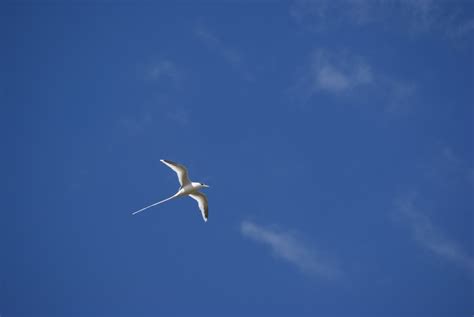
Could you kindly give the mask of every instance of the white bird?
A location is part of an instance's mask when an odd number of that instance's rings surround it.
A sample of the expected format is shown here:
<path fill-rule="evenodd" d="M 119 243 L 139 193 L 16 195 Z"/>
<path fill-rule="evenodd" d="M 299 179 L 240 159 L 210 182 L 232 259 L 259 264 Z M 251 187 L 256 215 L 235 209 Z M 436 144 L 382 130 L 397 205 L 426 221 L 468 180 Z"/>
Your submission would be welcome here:
<path fill-rule="evenodd" d="M 171 161 L 162 159 L 160 161 L 172 169 L 177 175 L 181 186 L 176 194 L 168 198 L 141 209 L 132 213 L 133 216 L 138 213 L 154 206 L 165 202 L 172 199 L 184 196 L 188 196 L 192 198 L 198 202 L 198 205 L 203 217 L 204 221 L 208 221 L 208 204 L 207 197 L 202 193 L 198 191 L 199 189 L 209 187 L 208 185 L 202 183 L 196 182 L 191 182 L 188 177 L 188 173 L 186 168 L 182 165 Z"/>

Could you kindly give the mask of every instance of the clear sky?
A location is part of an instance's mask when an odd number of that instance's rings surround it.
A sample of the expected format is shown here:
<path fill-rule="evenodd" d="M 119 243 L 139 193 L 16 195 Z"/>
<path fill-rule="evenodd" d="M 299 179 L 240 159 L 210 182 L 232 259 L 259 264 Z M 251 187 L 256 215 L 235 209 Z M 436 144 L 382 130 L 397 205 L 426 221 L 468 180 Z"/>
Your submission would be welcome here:
<path fill-rule="evenodd" d="M 473 235 L 474 139 L 474 1 L 360 1 L 268 1 L 184 2 L 159 6 L 153 2 L 75 1 L 69 3 L 50 1 L 1 1 L 0 8 L 1 61 L 0 86 L 2 150 L 2 182 L 0 286 L 0 316 L 471 316 L 474 312 L 474 239 Z M 174 194 L 179 186 L 176 175 L 158 160 L 168 159 L 187 165 L 192 180 L 208 184 L 209 221 L 204 224 L 195 201 L 189 198 L 176 199 L 132 217 L 131 212 Z"/>

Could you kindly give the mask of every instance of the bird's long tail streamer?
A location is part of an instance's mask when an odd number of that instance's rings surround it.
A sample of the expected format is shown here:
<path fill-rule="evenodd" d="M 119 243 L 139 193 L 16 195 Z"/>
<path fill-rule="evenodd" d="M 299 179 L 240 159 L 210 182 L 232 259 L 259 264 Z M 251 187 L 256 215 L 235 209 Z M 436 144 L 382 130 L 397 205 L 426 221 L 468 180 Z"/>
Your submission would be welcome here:
<path fill-rule="evenodd" d="M 161 201 L 155 203 L 146 207 L 136 211 L 131 214 L 134 215 L 147 209 L 157 205 L 163 203 L 176 197 L 176 195 L 174 195 Z"/>

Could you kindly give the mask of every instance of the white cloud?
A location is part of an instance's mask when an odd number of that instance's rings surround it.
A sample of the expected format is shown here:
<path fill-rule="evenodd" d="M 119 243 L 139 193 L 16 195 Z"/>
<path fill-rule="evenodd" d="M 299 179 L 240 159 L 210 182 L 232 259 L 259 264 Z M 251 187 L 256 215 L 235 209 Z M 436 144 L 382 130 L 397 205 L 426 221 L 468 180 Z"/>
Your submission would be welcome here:
<path fill-rule="evenodd" d="M 155 57 L 152 61 L 141 65 L 139 69 L 141 76 L 150 83 L 154 93 L 152 101 L 148 102 L 148 106 L 151 110 L 158 104 L 164 105 L 167 110 L 161 118 L 165 118 L 180 126 L 187 126 L 190 122 L 190 113 L 187 109 L 174 105 L 179 104 L 179 96 L 178 92 L 183 90 L 183 84 L 185 79 L 185 73 L 182 68 L 175 62 L 168 58 L 160 57 Z M 152 123 L 152 112 L 148 111 L 144 114 L 133 117 L 120 119 L 120 124 L 124 127 L 132 134 L 137 134 L 142 132 Z"/>
<path fill-rule="evenodd" d="M 191 115 L 189 110 L 182 108 L 177 108 L 168 112 L 167 115 L 168 118 L 176 123 L 181 126 L 185 126 L 189 124 L 190 122 Z"/>
<path fill-rule="evenodd" d="M 314 90 L 318 90 L 327 91 L 333 93 L 338 93 L 345 92 L 363 85 L 368 85 L 372 83 L 372 72 L 370 66 L 362 61 L 348 60 L 344 58 L 339 60 L 331 60 L 328 53 L 322 50 L 318 50 L 313 54 L 312 61 L 312 77 L 313 82 L 312 85 Z"/>
<path fill-rule="evenodd" d="M 196 36 L 200 39 L 209 47 L 213 49 L 217 52 L 227 61 L 234 66 L 238 66 L 242 62 L 242 58 L 240 53 L 234 49 L 230 48 L 223 44 L 223 42 L 213 33 L 209 30 L 201 26 L 196 28 L 195 32 Z"/>
<path fill-rule="evenodd" d="M 315 76 L 316 77 L 315 86 L 323 90 L 334 92 L 338 92 L 347 90 L 350 86 L 350 80 L 347 74 L 341 72 L 330 65 L 327 65 L 317 70 Z"/>
<path fill-rule="evenodd" d="M 406 82 L 398 80 L 387 78 L 381 81 L 379 87 L 385 94 L 384 98 L 386 101 L 385 110 L 389 113 L 398 113 L 410 108 L 413 103 L 413 99 L 415 95 L 416 90 L 416 86 L 411 82 Z"/>
<path fill-rule="evenodd" d="M 472 185 L 470 178 L 470 174 L 473 170 L 471 165 L 460 156 L 449 146 L 443 146 L 431 154 L 431 159 L 423 164 L 423 173 L 418 185 L 419 189 L 403 196 L 396 200 L 394 216 L 393 220 L 400 222 L 408 228 L 411 236 L 421 247 L 447 262 L 464 269 L 474 278 L 474 254 L 468 252 L 463 246 L 452 239 L 431 219 L 430 214 L 426 211 L 440 206 L 439 212 L 451 205 L 456 206 L 451 210 L 447 210 L 451 216 L 456 218 L 456 222 L 465 221 L 472 224 L 472 215 L 473 201 L 469 192 Z M 466 245 L 472 246 L 472 241 L 465 241 Z"/>
<path fill-rule="evenodd" d="M 473 174 L 474 168 L 471 162 L 464 159 L 449 146 L 445 146 L 435 152 L 431 161 L 424 166 L 424 171 L 430 182 L 445 190 L 450 190 L 454 188 L 466 188 L 466 187 L 472 191 L 474 183 Z"/>
<path fill-rule="evenodd" d="M 290 8 L 290 16 L 298 23 L 315 31 L 321 32 L 331 28 L 346 24 L 361 25 L 367 24 L 377 18 L 373 13 L 377 1 L 351 0 L 341 0 L 337 1 L 325 0 L 312 1 L 314 0 L 296 0 Z"/>
<path fill-rule="evenodd" d="M 295 82 L 289 91 L 292 99 L 300 103 L 306 104 L 314 97 L 323 93 L 336 98 L 350 98 L 352 104 L 359 102 L 375 105 L 385 111 L 390 113 L 401 112 L 405 109 L 409 108 L 416 90 L 412 83 L 402 81 L 391 78 L 376 71 L 364 58 L 356 56 L 320 49 L 316 49 L 310 55 L 309 60 L 299 73 Z"/>
<path fill-rule="evenodd" d="M 413 239 L 422 247 L 428 250 L 437 256 L 453 263 L 467 270 L 472 277 L 474 277 L 474 258 L 468 254 L 456 243 L 444 235 L 432 222 L 429 217 L 421 212 L 415 205 L 415 195 L 413 195 L 400 199 L 397 203 L 397 210 L 398 214 L 404 222 L 409 228 Z"/>
<path fill-rule="evenodd" d="M 243 221 L 241 224 L 241 232 L 243 236 L 268 246 L 272 249 L 274 255 L 294 265 L 301 270 L 304 274 L 315 275 L 332 280 L 341 277 L 342 273 L 340 269 L 335 264 L 331 263 L 317 255 L 315 249 L 309 247 L 296 237 L 294 233 L 286 232 L 272 228 L 266 228 L 249 221 Z"/>
<path fill-rule="evenodd" d="M 127 117 L 121 118 L 118 122 L 119 126 L 123 128 L 128 134 L 132 136 L 142 134 L 145 130 L 145 129 L 151 125 L 153 120 L 152 116 L 150 112 L 146 112 L 134 117 Z"/>
<path fill-rule="evenodd" d="M 162 59 L 155 61 L 148 66 L 146 70 L 146 77 L 151 80 L 158 81 L 164 81 L 169 82 L 174 84 L 178 83 L 181 79 L 182 75 L 177 66 L 174 62 L 168 59 Z"/>
<path fill-rule="evenodd" d="M 296 0 L 290 8 L 290 16 L 299 24 L 311 30 L 319 32 L 346 27 L 358 27 L 373 24 L 379 24 L 385 28 L 390 27 L 395 30 L 403 30 L 413 34 L 418 34 L 431 31 L 454 37 L 464 36 L 474 31 L 474 19 L 464 12 L 463 1 L 408 0 L 340 0 L 336 1 L 328 0 Z"/>
<path fill-rule="evenodd" d="M 471 33 L 471 34 L 474 33 L 474 17 L 473 19 L 467 20 L 460 24 L 455 28 L 449 29 L 448 31 L 449 35 L 453 36 L 454 37 L 461 37 Z"/>
<path fill-rule="evenodd" d="M 200 25 L 195 29 L 195 33 L 196 37 L 202 41 L 207 46 L 217 54 L 221 56 L 226 62 L 230 64 L 232 68 L 240 74 L 242 78 L 248 81 L 253 81 L 254 77 L 247 68 L 244 62 L 243 54 L 237 50 L 228 46 L 215 34 L 208 29 Z"/>

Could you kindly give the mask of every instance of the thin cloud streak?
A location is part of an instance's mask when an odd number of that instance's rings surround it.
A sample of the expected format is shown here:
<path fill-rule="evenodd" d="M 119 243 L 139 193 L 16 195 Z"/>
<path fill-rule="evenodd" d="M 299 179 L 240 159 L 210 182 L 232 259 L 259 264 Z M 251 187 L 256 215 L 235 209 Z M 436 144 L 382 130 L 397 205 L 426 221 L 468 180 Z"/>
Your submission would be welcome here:
<path fill-rule="evenodd" d="M 351 105 L 355 101 L 375 105 L 381 104 L 381 109 L 388 113 L 400 113 L 409 107 L 417 89 L 414 84 L 394 79 L 378 72 L 364 58 L 323 49 L 315 49 L 309 56 L 308 60 L 297 75 L 294 83 L 289 90 L 290 98 L 297 103 L 306 104 L 319 94 L 325 94 L 335 98 L 351 99 Z"/>
<path fill-rule="evenodd" d="M 368 85 L 372 83 L 373 77 L 371 69 L 369 65 L 362 61 L 343 61 L 339 63 L 330 60 L 327 52 L 322 50 L 317 50 L 312 57 L 312 67 L 314 78 L 313 87 L 314 91 L 319 90 L 335 93 L 341 93 L 350 90 L 359 86 Z"/>
<path fill-rule="evenodd" d="M 438 32 L 452 38 L 459 38 L 471 34 L 474 30 L 474 20 L 467 15 L 463 13 L 462 1 L 410 0 L 340 0 L 336 1 L 326 0 L 298 0 L 293 2 L 289 13 L 296 23 L 310 30 L 318 32 L 325 32 L 329 29 L 335 29 L 347 27 L 360 27 L 373 24 L 378 24 L 384 27 L 398 21 L 397 25 L 400 29 L 415 35 L 427 32 Z"/>
<path fill-rule="evenodd" d="M 159 95 L 160 98 L 159 102 L 155 94 L 155 101 L 166 105 L 165 118 L 182 127 L 189 125 L 191 118 L 190 111 L 182 107 L 174 106 L 176 102 L 177 92 L 183 90 L 186 74 L 183 69 L 179 64 L 168 58 L 156 58 L 153 62 L 147 64 L 142 70 L 146 79 L 154 85 L 152 86 L 160 92 Z M 122 120 L 122 125 L 127 126 L 129 130 L 134 130 L 139 131 L 139 127 L 148 125 L 151 121 L 151 115 L 149 115 L 143 119 L 132 119 Z"/>
<path fill-rule="evenodd" d="M 254 81 L 254 77 L 248 70 L 244 62 L 244 59 L 241 53 L 235 49 L 229 47 L 225 44 L 222 41 L 219 37 L 208 29 L 202 26 L 198 26 L 195 30 L 195 34 L 197 38 L 201 40 L 205 45 L 223 58 L 226 62 L 230 64 L 232 68 L 236 71 L 242 76 L 244 80 L 249 81 Z"/>
<path fill-rule="evenodd" d="M 160 59 L 148 64 L 145 68 L 145 78 L 148 80 L 161 83 L 165 83 L 175 87 L 179 85 L 183 78 L 183 73 L 176 64 L 176 63 L 169 59 Z"/>
<path fill-rule="evenodd" d="M 468 254 L 456 243 L 448 238 L 432 223 L 431 219 L 420 211 L 415 205 L 413 196 L 400 199 L 397 203 L 397 208 L 398 214 L 404 222 L 409 228 L 413 239 L 422 247 L 428 250 L 437 256 L 456 264 L 468 271 L 470 275 L 474 278 L 474 258 Z"/>
<path fill-rule="evenodd" d="M 263 227 L 249 221 L 243 221 L 241 224 L 241 234 L 245 237 L 270 247 L 274 255 L 294 265 L 302 272 L 309 275 L 322 277 L 331 280 L 339 279 L 342 275 L 342 271 L 335 265 L 319 257 L 314 249 L 307 246 L 292 233 Z"/>
<path fill-rule="evenodd" d="M 127 117 L 121 118 L 118 122 L 119 126 L 126 131 L 128 135 L 133 136 L 141 134 L 152 124 L 153 118 L 151 112 L 145 112 L 145 113 L 138 115 L 134 117 Z"/>
<path fill-rule="evenodd" d="M 172 110 L 167 113 L 167 117 L 174 122 L 183 127 L 188 125 L 190 123 L 191 119 L 191 112 L 188 110 L 181 107 Z"/>

